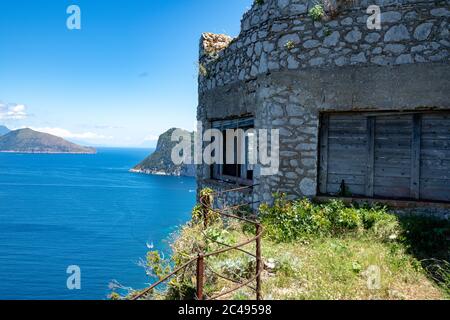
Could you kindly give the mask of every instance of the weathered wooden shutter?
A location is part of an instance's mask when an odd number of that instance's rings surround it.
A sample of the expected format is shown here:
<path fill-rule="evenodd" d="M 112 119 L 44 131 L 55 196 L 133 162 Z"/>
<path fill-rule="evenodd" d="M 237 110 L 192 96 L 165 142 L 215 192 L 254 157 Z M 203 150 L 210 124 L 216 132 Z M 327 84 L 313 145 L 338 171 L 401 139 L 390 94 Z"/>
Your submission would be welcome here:
<path fill-rule="evenodd" d="M 319 187 L 322 194 L 341 195 L 404 199 L 450 201 L 450 112 L 438 112 L 436 113 L 387 114 L 366 113 L 344 113 L 323 114 L 321 124 Z M 341 193 L 346 190 L 346 194 Z"/>
<path fill-rule="evenodd" d="M 420 196 L 422 199 L 450 201 L 450 113 L 443 114 L 438 113 L 434 114 L 424 114 L 422 117 L 421 129 L 420 174 Z"/>

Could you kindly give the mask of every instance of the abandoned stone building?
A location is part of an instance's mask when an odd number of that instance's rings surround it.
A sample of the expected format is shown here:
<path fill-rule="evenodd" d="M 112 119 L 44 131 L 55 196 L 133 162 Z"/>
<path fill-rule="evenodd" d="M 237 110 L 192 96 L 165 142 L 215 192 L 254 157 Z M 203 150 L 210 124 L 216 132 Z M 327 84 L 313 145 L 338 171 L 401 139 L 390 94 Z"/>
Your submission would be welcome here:
<path fill-rule="evenodd" d="M 199 166 L 197 174 L 199 188 L 210 187 L 216 190 L 225 190 L 240 185 L 253 185 L 252 189 L 227 195 L 229 201 L 248 197 L 250 201 L 271 201 L 273 192 L 285 192 L 292 198 L 307 197 L 343 197 L 386 200 L 412 209 L 425 203 L 428 210 L 449 214 L 450 208 L 450 98 L 449 30 L 450 0 L 393 0 L 331 1 L 329 6 L 325 6 L 325 16 L 313 19 L 309 11 L 316 2 L 304 0 L 265 0 L 254 2 L 252 8 L 243 16 L 240 35 L 234 39 L 224 35 L 203 34 L 200 45 L 200 66 L 198 119 L 205 127 L 226 129 L 241 128 L 280 129 L 280 168 L 277 175 L 262 176 L 258 165 L 254 167 L 240 166 L 233 170 L 224 166 Z M 381 29 L 373 29 L 367 22 L 371 15 L 367 8 L 374 3 L 381 11 Z"/>

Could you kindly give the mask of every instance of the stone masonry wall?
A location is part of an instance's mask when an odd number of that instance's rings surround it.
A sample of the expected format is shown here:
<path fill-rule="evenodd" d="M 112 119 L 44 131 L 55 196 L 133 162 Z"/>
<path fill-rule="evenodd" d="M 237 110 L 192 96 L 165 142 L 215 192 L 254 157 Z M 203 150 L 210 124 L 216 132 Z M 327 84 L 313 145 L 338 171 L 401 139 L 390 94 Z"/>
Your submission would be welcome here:
<path fill-rule="evenodd" d="M 285 69 L 296 70 L 311 67 L 326 67 L 367 64 L 384 65 L 392 65 L 444 61 L 449 60 L 449 33 L 450 1 L 420 0 L 398 1 L 360 1 L 358 5 L 342 10 L 339 15 L 329 21 L 315 22 L 308 16 L 308 0 L 266 0 L 263 5 L 256 4 L 244 17 L 242 23 L 242 31 L 238 38 L 231 42 L 228 48 L 220 52 L 215 60 L 205 65 L 208 75 L 200 78 L 200 92 L 241 80 L 249 80 L 261 74 Z M 368 4 L 380 4 L 382 12 L 382 30 L 368 30 L 366 24 L 369 16 L 366 12 Z"/>
<path fill-rule="evenodd" d="M 243 16 L 241 33 L 238 38 L 228 41 L 226 37 L 219 37 L 221 43 L 228 42 L 228 46 L 221 46 L 220 50 L 206 53 L 201 44 L 198 118 L 206 127 L 212 120 L 251 115 L 255 116 L 255 128 L 280 129 L 280 173 L 272 176 L 261 176 L 257 167 L 255 174 L 255 186 L 251 201 L 271 201 L 273 192 L 279 191 L 288 193 L 290 197 L 315 196 L 317 191 L 319 132 L 320 114 L 325 111 L 362 111 L 387 110 L 450 109 L 449 17 L 450 13 L 450 1 L 424 0 L 388 0 L 358 1 L 341 9 L 336 17 L 315 22 L 307 15 L 312 3 L 305 0 L 265 0 L 263 5 L 256 4 Z M 368 30 L 366 8 L 372 4 L 380 5 L 382 13 L 382 30 Z M 232 187 L 209 182 L 209 167 L 200 165 L 198 173 L 199 188 L 212 185 L 215 190 Z M 235 200 L 249 195 L 236 195 Z"/>

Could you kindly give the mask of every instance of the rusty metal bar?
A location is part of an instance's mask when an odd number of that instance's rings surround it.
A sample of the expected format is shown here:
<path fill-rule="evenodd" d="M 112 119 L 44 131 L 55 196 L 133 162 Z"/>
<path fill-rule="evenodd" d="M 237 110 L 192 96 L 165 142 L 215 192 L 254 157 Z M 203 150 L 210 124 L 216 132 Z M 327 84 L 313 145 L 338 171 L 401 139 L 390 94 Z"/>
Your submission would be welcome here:
<path fill-rule="evenodd" d="M 235 215 L 229 214 L 224 213 L 223 211 L 232 210 L 234 210 L 247 205 L 259 203 L 260 202 L 255 202 L 246 204 L 238 205 L 232 207 L 228 207 L 218 210 L 219 209 L 214 209 L 210 206 L 204 202 L 203 198 L 200 198 L 201 205 L 204 207 L 208 207 L 209 210 L 222 216 L 233 218 L 242 221 L 250 223 L 256 225 L 257 222 L 241 217 Z"/>
<path fill-rule="evenodd" d="M 215 195 L 220 195 L 220 194 L 232 192 L 241 191 L 248 189 L 252 189 L 254 187 L 259 185 L 257 183 L 256 185 L 240 187 L 236 188 L 229 189 L 221 191 L 217 191 L 212 194 Z"/>
<path fill-rule="evenodd" d="M 206 268 L 212 273 L 218 277 L 227 281 L 240 285 L 244 284 L 243 283 L 239 281 L 232 279 L 221 274 L 220 274 L 207 265 L 206 264 Z M 256 288 L 248 284 L 247 287 L 251 289 L 256 292 Z"/>
<path fill-rule="evenodd" d="M 237 250 L 246 254 L 254 258 L 256 258 L 256 255 L 250 252 L 239 247 L 237 247 L 220 242 L 216 240 L 214 240 L 208 236 L 203 232 L 202 231 L 202 235 L 207 239 L 217 244 L 221 245 L 225 247 L 230 248 L 230 250 Z"/>
<path fill-rule="evenodd" d="M 161 279 L 150 287 L 146 289 L 139 294 L 132 298 L 132 300 L 138 300 L 147 294 L 151 291 L 156 287 L 163 283 L 175 275 L 182 270 L 186 268 L 196 260 L 195 258 L 190 260 L 189 261 L 173 271 L 173 272 Z"/>
<path fill-rule="evenodd" d="M 261 242 L 262 232 L 261 225 L 257 223 L 256 230 L 256 234 L 259 235 L 256 240 L 256 277 L 257 275 L 256 282 L 256 298 L 259 302 L 260 301 L 262 297 L 261 290 L 261 276 L 262 268 L 261 247 Z"/>
<path fill-rule="evenodd" d="M 204 277 L 205 266 L 204 263 L 204 255 L 200 253 L 198 256 L 197 261 L 197 300 L 203 300 L 203 295 Z"/>
<path fill-rule="evenodd" d="M 220 294 L 215 296 L 216 297 L 211 298 L 211 300 L 217 300 L 217 299 L 227 295 L 236 291 L 244 287 L 249 285 L 252 282 L 256 280 L 257 276 L 253 277 L 247 281 L 234 288 Z"/>
<path fill-rule="evenodd" d="M 258 235 L 253 238 L 232 247 L 226 248 L 210 253 L 206 254 L 205 257 L 208 257 L 224 253 L 230 251 L 235 250 L 239 248 L 241 248 L 253 242 L 255 242 L 259 235 Z"/>
<path fill-rule="evenodd" d="M 205 230 L 208 226 L 208 221 L 209 217 L 208 216 L 210 209 L 210 207 L 212 207 L 211 201 L 209 196 L 204 196 L 200 198 L 200 202 L 202 209 L 202 217 Z"/>
<path fill-rule="evenodd" d="M 161 279 L 156 283 L 136 296 L 131 299 L 136 300 L 140 299 L 151 292 L 157 286 L 168 280 L 182 270 L 184 270 L 188 267 L 195 261 L 197 261 L 197 267 L 196 271 L 197 281 L 197 300 L 209 299 L 203 292 L 205 283 L 205 258 L 217 255 L 233 250 L 237 250 L 256 258 L 256 275 L 249 280 L 242 283 L 227 278 L 210 269 L 217 276 L 229 281 L 239 284 L 238 286 L 220 294 L 211 299 L 214 300 L 234 292 L 243 287 L 248 287 L 256 292 L 256 300 L 262 300 L 261 285 L 261 276 L 263 268 L 261 245 L 262 236 L 264 231 L 262 225 L 257 221 L 248 219 L 231 214 L 224 213 L 225 211 L 238 209 L 244 206 L 248 206 L 259 202 L 249 203 L 227 207 L 220 210 L 214 209 L 209 196 L 200 197 L 205 230 L 208 226 L 209 212 L 217 213 L 222 216 L 239 220 L 255 225 L 256 229 L 256 233 L 255 237 L 237 245 L 232 246 L 216 241 L 214 242 L 227 247 L 208 254 L 200 253 L 197 256 L 181 266 L 168 275 Z M 213 195 L 217 195 L 229 192 L 238 191 L 252 188 L 255 186 L 247 186 L 213 193 Z M 241 248 L 254 242 L 256 243 L 256 255 L 255 255 Z M 256 288 L 249 284 L 256 280 Z M 208 237 L 202 232 L 204 236 Z"/>

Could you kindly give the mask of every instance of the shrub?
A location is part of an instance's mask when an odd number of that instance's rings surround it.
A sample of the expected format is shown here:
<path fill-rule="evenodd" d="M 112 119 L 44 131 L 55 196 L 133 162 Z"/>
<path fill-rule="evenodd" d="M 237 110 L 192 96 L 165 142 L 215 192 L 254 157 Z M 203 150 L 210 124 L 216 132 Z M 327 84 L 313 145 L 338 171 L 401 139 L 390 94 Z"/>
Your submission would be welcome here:
<path fill-rule="evenodd" d="M 275 198 L 274 206 L 264 205 L 260 206 L 261 219 L 266 231 L 266 235 L 273 240 L 279 242 L 291 242 L 298 239 L 321 236 L 340 235 L 348 233 L 360 233 L 367 231 L 373 234 L 378 238 L 382 240 L 388 240 L 392 238 L 396 238 L 399 232 L 399 225 L 397 217 L 389 214 L 385 208 L 373 207 L 375 208 L 359 208 L 352 206 L 347 206 L 341 201 L 334 200 L 324 204 L 314 204 L 310 200 L 306 199 L 290 202 L 286 200 L 286 196 L 277 194 Z"/>
<path fill-rule="evenodd" d="M 309 16 L 315 21 L 320 21 L 323 17 L 325 14 L 324 8 L 323 5 L 319 4 L 316 4 L 315 6 L 311 8 L 309 12 Z"/>
<path fill-rule="evenodd" d="M 429 258 L 430 254 L 428 253 L 433 253 L 434 257 L 449 259 L 450 254 L 448 249 L 450 244 L 450 222 L 447 220 L 443 220 L 430 217 L 404 217 L 400 219 L 402 225 L 402 229 L 406 231 L 403 234 L 402 241 L 408 246 L 411 253 L 413 253 L 420 258 L 425 259 Z"/>
<path fill-rule="evenodd" d="M 216 271 L 225 276 L 236 281 L 242 281 L 242 279 L 249 279 L 253 277 L 256 269 L 256 260 L 246 255 L 240 256 L 233 256 L 227 259 L 219 260 L 215 265 Z"/>
<path fill-rule="evenodd" d="M 428 274 L 436 283 L 442 287 L 446 295 L 450 298 L 450 264 L 448 261 L 436 259 L 430 259 L 422 262 L 425 264 L 425 268 Z"/>

